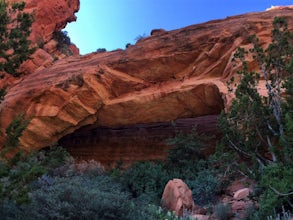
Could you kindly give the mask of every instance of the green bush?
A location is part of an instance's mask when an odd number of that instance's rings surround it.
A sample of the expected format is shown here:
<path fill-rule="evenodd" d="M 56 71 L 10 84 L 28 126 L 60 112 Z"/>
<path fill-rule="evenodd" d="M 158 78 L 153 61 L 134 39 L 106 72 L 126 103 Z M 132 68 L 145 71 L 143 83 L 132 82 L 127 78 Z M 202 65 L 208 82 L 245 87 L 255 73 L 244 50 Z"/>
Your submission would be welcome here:
<path fill-rule="evenodd" d="M 136 198 L 144 194 L 146 194 L 154 198 L 154 200 L 159 201 L 162 195 L 164 188 L 166 184 L 172 177 L 169 176 L 167 172 L 163 167 L 162 163 L 148 162 L 140 162 L 134 164 L 129 168 L 122 173 L 119 179 L 124 187 L 131 193 L 134 198 Z"/>
<path fill-rule="evenodd" d="M 198 173 L 196 178 L 194 179 L 190 179 L 186 180 L 187 185 L 189 186 L 192 191 L 193 197 L 194 200 L 197 205 L 207 205 L 215 202 L 217 198 L 217 193 L 218 195 L 221 190 L 221 183 L 219 179 L 214 175 L 216 175 L 215 171 L 211 170 L 203 170 Z"/>
<path fill-rule="evenodd" d="M 60 147 L 55 147 L 48 151 L 44 151 L 34 152 L 27 154 L 21 151 L 15 154 L 15 156 L 7 161 L 5 160 L 0 160 L 0 198 L 2 202 L 8 200 L 14 201 L 17 203 L 25 203 L 29 201 L 28 193 L 30 188 L 31 183 L 39 177 L 46 173 L 51 172 L 59 166 L 65 163 L 69 159 L 69 154 Z"/>
<path fill-rule="evenodd" d="M 191 133 L 183 134 L 185 133 L 179 133 L 173 138 L 167 140 L 167 144 L 173 146 L 169 151 L 167 158 L 166 165 L 170 176 L 183 179 L 191 189 L 193 193 L 193 198 L 196 204 L 201 205 L 206 205 L 210 203 L 215 203 L 217 194 L 221 191 L 221 182 L 220 178 L 215 175 L 221 171 L 214 168 L 214 161 L 204 157 L 202 152 L 208 140 L 206 136 L 198 134 L 194 129 Z"/>
<path fill-rule="evenodd" d="M 218 220 L 229 220 L 232 216 L 232 210 L 230 204 L 222 203 L 220 203 L 215 206 L 215 215 Z"/>
<path fill-rule="evenodd" d="M 108 51 L 104 48 L 99 48 L 95 51 L 98 53 L 101 53 L 106 52 Z"/>
<path fill-rule="evenodd" d="M 178 167 L 184 167 L 192 161 L 198 161 L 198 160 L 203 158 L 202 152 L 201 152 L 205 145 L 204 141 L 205 137 L 202 135 L 200 135 L 194 131 L 190 132 L 192 133 L 184 134 L 183 132 L 179 132 L 176 136 L 167 140 L 166 143 L 171 146 L 172 146 L 169 151 L 167 159 L 169 163 Z"/>
<path fill-rule="evenodd" d="M 78 175 L 63 177 L 57 177 L 43 176 L 36 181 L 30 193 L 30 203 L 19 205 L 11 201 L 5 201 L 0 207 L 0 214 L 2 219 L 11 219 L 15 220 L 20 219 L 50 219 L 96 219 L 117 220 L 115 219 L 135 220 L 139 219 L 146 220 L 158 220 L 163 219 L 178 220 L 179 218 L 170 212 L 163 210 L 159 207 L 151 204 L 151 199 L 144 194 L 135 199 L 131 198 L 129 193 L 124 191 L 121 185 L 114 178 L 103 175 L 95 176 L 91 174 Z"/>
<path fill-rule="evenodd" d="M 189 220 L 189 218 L 181 218 L 179 217 L 173 212 L 165 210 L 158 206 L 151 204 L 146 204 L 146 203 L 141 206 L 137 204 L 135 208 L 133 208 L 129 214 L 126 219 L 133 220 L 138 220 L 136 219 L 143 220 L 185 220 L 183 219 Z"/>
<path fill-rule="evenodd" d="M 260 214 L 260 212 L 254 208 L 250 209 L 246 214 L 245 220 L 264 220 L 262 219 L 271 220 L 291 220 L 293 216 L 291 212 L 290 211 L 286 211 L 284 207 L 282 207 L 282 211 L 278 212 L 275 211 L 277 210 L 273 210 L 271 211 L 275 214 L 267 216 L 263 214 Z"/>
<path fill-rule="evenodd" d="M 8 216 L 12 216 L 16 219 L 22 219 L 25 215 L 27 219 L 105 219 L 109 220 L 124 219 L 131 207 L 128 193 L 122 191 L 120 185 L 116 183 L 110 178 L 106 176 L 93 176 L 81 175 L 83 176 L 59 177 L 46 178 L 41 180 L 39 178 L 39 184 L 30 192 L 30 203 L 12 207 L 14 203 L 5 204 L 15 209 L 2 210 L 2 217 Z M 14 211 L 18 216 L 13 216 Z"/>
<path fill-rule="evenodd" d="M 281 213 L 277 213 L 275 212 L 273 216 L 267 216 L 267 220 L 291 220 L 293 216 L 291 213 L 291 212 L 285 210 L 283 206 L 282 211 Z"/>
<path fill-rule="evenodd" d="M 67 31 L 55 31 L 53 34 L 53 40 L 54 38 L 57 42 L 57 48 L 58 50 L 66 55 L 72 55 L 72 51 L 69 49 L 69 45 L 71 44 L 70 36 L 69 38 Z"/>
<path fill-rule="evenodd" d="M 0 88 L 0 104 L 4 99 L 5 95 L 7 94 L 6 87 L 2 87 L 4 88 Z"/>
<path fill-rule="evenodd" d="M 54 31 L 53 35 L 53 39 L 55 39 L 56 40 L 58 44 L 57 46 L 59 49 L 66 45 L 69 46 L 71 43 L 71 41 L 69 37 L 68 38 L 68 34 L 67 31 Z"/>
<path fill-rule="evenodd" d="M 5 144 L 5 148 L 9 149 L 12 148 L 18 147 L 19 143 L 19 139 L 26 128 L 30 122 L 30 120 L 26 120 L 25 118 L 25 114 L 19 114 L 21 115 L 17 115 L 8 126 L 6 129 L 7 140 L 6 140 Z"/>
<path fill-rule="evenodd" d="M 271 165 L 266 167 L 260 181 L 260 186 L 263 190 L 260 200 L 259 204 L 260 214 L 263 216 L 270 215 L 274 215 L 273 211 L 282 212 L 282 207 L 289 208 L 293 201 L 293 195 L 292 191 L 293 187 L 293 166 L 286 166 L 275 164 Z"/>
<path fill-rule="evenodd" d="M 130 205 L 129 194 L 121 191 L 121 186 L 113 181 L 111 178 L 104 176 L 90 176 L 84 175 L 82 176 L 75 176 L 68 178 L 54 178 L 51 185 L 32 191 L 31 198 L 31 202 L 26 210 L 29 210 L 27 214 L 33 218 L 31 219 L 44 219 L 49 217 L 51 219 L 77 219 L 81 217 L 84 219 L 122 219 L 127 215 Z"/>

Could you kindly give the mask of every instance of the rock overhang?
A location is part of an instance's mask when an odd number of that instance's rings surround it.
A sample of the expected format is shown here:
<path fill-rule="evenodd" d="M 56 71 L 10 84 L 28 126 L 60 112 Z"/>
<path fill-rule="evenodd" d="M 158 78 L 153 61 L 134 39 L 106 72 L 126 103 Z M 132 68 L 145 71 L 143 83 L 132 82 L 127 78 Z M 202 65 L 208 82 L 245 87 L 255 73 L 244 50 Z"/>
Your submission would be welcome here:
<path fill-rule="evenodd" d="M 231 61 L 235 49 L 239 46 L 248 46 L 247 37 L 252 34 L 260 35 L 260 39 L 263 45 L 268 42 L 272 25 L 272 21 L 275 16 L 283 16 L 287 18 L 289 30 L 293 29 L 292 9 L 288 8 L 281 9 L 260 13 L 255 13 L 232 17 L 222 20 L 213 21 L 151 36 L 126 49 L 103 53 L 94 53 L 83 56 L 72 56 L 55 62 L 50 66 L 44 67 L 23 77 L 12 84 L 1 106 L 0 121 L 4 128 L 16 115 L 24 112 L 31 117 L 31 122 L 21 138 L 21 143 L 24 148 L 39 149 L 48 145 L 84 126 L 110 126 L 132 125 L 138 123 L 164 122 L 180 118 L 186 118 L 219 113 L 229 103 L 229 96 L 224 82 L 236 72 Z M 256 67 L 253 59 L 249 66 Z"/>

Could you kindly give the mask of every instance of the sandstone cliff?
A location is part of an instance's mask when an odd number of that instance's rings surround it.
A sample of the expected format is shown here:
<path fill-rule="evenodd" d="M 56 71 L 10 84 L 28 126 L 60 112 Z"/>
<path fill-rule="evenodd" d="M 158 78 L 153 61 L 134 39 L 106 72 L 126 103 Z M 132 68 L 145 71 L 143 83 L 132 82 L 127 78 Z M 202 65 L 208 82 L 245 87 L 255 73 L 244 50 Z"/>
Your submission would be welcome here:
<path fill-rule="evenodd" d="M 191 26 L 169 32 L 161 30 L 152 32 L 151 36 L 139 40 L 136 44 L 123 50 L 101 53 L 94 53 L 82 56 L 77 55 L 55 61 L 52 65 L 45 66 L 22 77 L 10 87 L 4 101 L 1 105 L 0 119 L 2 127 L 6 127 L 15 115 L 25 112 L 31 118 L 31 122 L 21 138 L 21 146 L 26 149 L 40 149 L 53 143 L 82 127 L 87 126 L 94 128 L 103 126 L 112 127 L 131 125 L 142 123 L 168 122 L 180 118 L 192 118 L 200 116 L 219 114 L 227 101 L 225 81 L 236 72 L 231 62 L 233 53 L 238 46 L 249 47 L 248 36 L 257 33 L 263 45 L 270 41 L 271 26 L 274 16 L 282 16 L 287 18 L 289 29 L 293 30 L 293 8 L 282 8 L 260 13 L 252 13 L 209 22 Z M 65 20 L 60 21 L 56 27 L 62 28 L 66 22 L 74 19 L 73 15 L 78 7 L 75 1 L 65 1 L 72 9 Z M 56 26 L 45 32 L 47 22 L 43 24 L 43 28 L 36 28 L 36 33 L 42 33 L 43 39 L 50 40 L 49 34 Z M 63 11 L 60 1 L 51 7 L 60 7 L 58 11 Z M 252 59 L 249 64 L 252 68 L 256 68 L 256 63 Z M 43 2 L 31 0 L 32 7 Z"/>
<path fill-rule="evenodd" d="M 31 34 L 29 38 L 32 42 L 32 46 L 36 48 L 35 53 L 31 56 L 31 60 L 27 61 L 21 66 L 20 71 L 23 74 L 29 74 L 35 71 L 51 66 L 56 59 L 61 59 L 71 54 L 79 55 L 79 50 L 74 44 L 70 45 L 68 49 L 68 53 L 65 53 L 57 49 L 57 41 L 53 38 L 53 33 L 61 31 L 69 22 L 76 21 L 75 13 L 79 10 L 79 0 L 60 0 L 56 1 L 34 0 L 8 0 L 8 3 L 23 1 L 26 3 L 24 11 L 31 14 L 33 16 L 34 22 L 31 29 Z"/>

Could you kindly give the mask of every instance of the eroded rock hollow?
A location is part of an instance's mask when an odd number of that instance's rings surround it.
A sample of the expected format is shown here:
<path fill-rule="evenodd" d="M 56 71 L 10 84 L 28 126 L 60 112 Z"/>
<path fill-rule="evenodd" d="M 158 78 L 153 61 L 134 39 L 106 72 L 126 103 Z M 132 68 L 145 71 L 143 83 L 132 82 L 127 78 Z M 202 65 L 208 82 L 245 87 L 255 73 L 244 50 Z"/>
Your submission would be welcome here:
<path fill-rule="evenodd" d="M 152 160 L 160 160 L 165 159 L 171 146 L 168 143 L 168 139 L 173 137 L 181 132 L 187 134 L 195 131 L 199 134 L 204 134 L 210 137 L 210 149 L 206 149 L 202 154 L 210 154 L 214 149 L 212 146 L 220 135 L 216 128 L 218 117 L 218 115 L 208 115 L 194 118 L 184 118 L 169 122 L 162 122 L 113 127 L 92 127 L 91 125 L 83 127 L 59 140 L 60 145 L 66 148 L 73 157 L 83 160 L 89 160 L 93 159 L 100 162 L 106 167 L 116 165 L 116 163 L 121 162 L 124 167 L 134 162 Z"/>

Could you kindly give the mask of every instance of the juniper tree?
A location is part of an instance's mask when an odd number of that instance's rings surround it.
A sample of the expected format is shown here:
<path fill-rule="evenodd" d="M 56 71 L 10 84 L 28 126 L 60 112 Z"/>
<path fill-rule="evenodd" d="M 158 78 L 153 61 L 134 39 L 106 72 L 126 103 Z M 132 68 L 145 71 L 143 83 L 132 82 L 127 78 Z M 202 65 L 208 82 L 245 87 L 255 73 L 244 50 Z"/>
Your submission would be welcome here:
<path fill-rule="evenodd" d="M 242 64 L 242 69 L 238 71 L 239 81 L 235 82 L 233 77 L 228 85 L 235 85 L 235 98 L 232 102 L 231 110 L 227 113 L 222 113 L 220 126 L 224 135 L 224 141 L 232 148 L 239 152 L 239 154 L 251 159 L 260 165 L 264 166 L 272 162 L 280 161 L 289 161 L 293 158 L 288 154 L 292 146 L 291 136 L 287 133 L 292 131 L 292 96 L 293 98 L 292 83 L 293 55 L 292 34 L 288 31 L 285 19 L 278 17 L 274 19 L 272 34 L 272 42 L 266 49 L 262 49 L 259 44 L 259 39 L 254 35 L 250 39 L 254 47 L 248 51 L 239 47 L 234 56 L 234 60 L 239 60 Z M 254 58 L 258 63 L 260 72 L 249 71 L 248 65 L 245 59 L 248 53 L 252 53 Z M 268 97 L 260 95 L 257 89 L 258 83 L 260 78 L 264 79 L 267 90 Z M 284 90 L 287 95 L 285 99 L 281 97 Z M 265 155 L 269 152 L 270 156 Z"/>
<path fill-rule="evenodd" d="M 34 49 L 30 47 L 31 42 L 28 39 L 31 32 L 30 30 L 33 20 L 32 16 L 24 11 L 25 2 L 18 3 L 14 3 L 9 7 L 5 0 L 0 0 L 0 71 L 3 71 L 14 76 L 18 76 L 20 74 L 16 71 L 22 63 L 29 58 L 32 53 L 33 53 Z"/>
<path fill-rule="evenodd" d="M 259 40 L 255 35 L 250 38 L 253 48 L 248 51 L 239 47 L 234 56 L 235 61 L 240 60 L 242 67 L 238 72 L 238 80 L 231 79 L 228 85 L 228 90 L 235 93 L 230 110 L 226 113 L 222 112 L 219 125 L 223 134 L 223 143 L 231 149 L 236 150 L 241 157 L 245 157 L 250 162 L 246 168 L 255 179 L 261 189 L 261 194 L 259 198 L 259 212 L 262 217 L 272 213 L 274 209 L 281 210 L 282 206 L 289 208 L 293 208 L 293 187 L 292 183 L 293 177 L 293 81 L 293 34 L 288 31 L 286 20 L 284 18 L 276 17 L 273 22 L 272 41 L 265 50 L 260 45 Z M 246 58 L 250 52 L 259 65 L 259 72 L 250 71 Z M 266 96 L 260 94 L 257 88 L 260 79 L 264 80 L 267 92 Z M 257 169 L 251 170 L 251 162 Z"/>
<path fill-rule="evenodd" d="M 30 30 L 33 20 L 32 16 L 29 14 L 24 12 L 25 2 L 15 3 L 11 4 L 13 5 L 8 5 L 5 0 L 0 0 L 0 71 L 1 75 L 0 76 L 1 80 L 4 76 L 3 72 L 4 73 L 8 73 L 15 77 L 19 76 L 18 69 L 21 64 L 26 60 L 30 58 L 28 57 L 33 53 L 34 49 L 30 47 L 31 42 L 28 39 L 30 34 Z M 6 129 L 7 138 L 7 142 L 4 147 L 6 151 L 12 147 L 17 147 L 19 141 L 18 140 L 21 135 L 23 131 L 27 126 L 29 122 L 28 120 L 25 120 L 24 115 L 17 115 L 11 123 Z M 2 102 L 6 93 L 6 87 L 2 87 L 0 90 L 0 103 Z M 3 156 L 3 152 L 7 152 L 2 151 L 1 156 Z"/>

